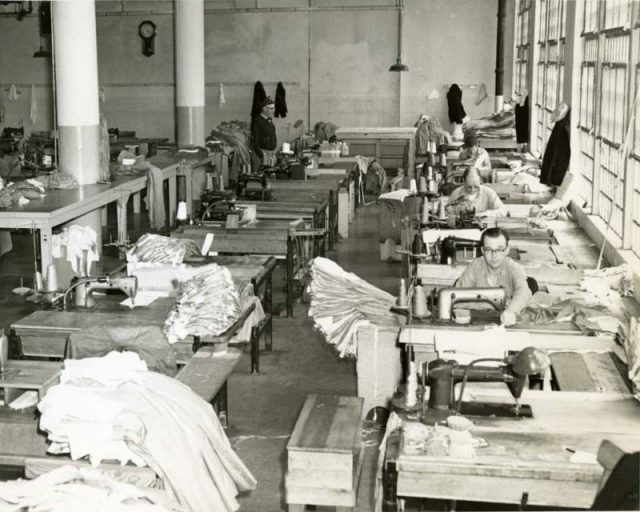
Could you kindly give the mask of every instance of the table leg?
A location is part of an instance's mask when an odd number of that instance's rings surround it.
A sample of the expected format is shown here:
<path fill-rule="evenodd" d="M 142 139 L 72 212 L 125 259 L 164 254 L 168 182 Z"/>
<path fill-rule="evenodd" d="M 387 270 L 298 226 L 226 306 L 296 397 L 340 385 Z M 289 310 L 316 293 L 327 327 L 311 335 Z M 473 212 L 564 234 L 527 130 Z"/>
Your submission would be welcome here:
<path fill-rule="evenodd" d="M 174 225 L 175 223 L 176 213 L 177 189 L 177 178 L 174 172 L 174 174 L 168 178 L 169 196 L 169 226 L 170 230 Z"/>
<path fill-rule="evenodd" d="M 269 273 L 265 286 L 265 305 L 266 313 L 269 317 L 269 321 L 267 326 L 266 339 L 265 338 L 266 349 L 271 352 L 273 348 L 273 327 L 272 304 L 272 273 Z"/>
<path fill-rule="evenodd" d="M 293 264 L 293 259 L 294 245 L 293 238 L 289 235 L 287 239 L 286 273 L 286 282 L 287 304 L 287 317 L 293 317 L 293 271 L 294 273 Z"/>
<path fill-rule="evenodd" d="M 259 341 L 260 337 L 259 333 L 255 327 L 253 327 L 251 333 L 250 343 L 251 353 L 251 375 L 259 374 Z"/>
<path fill-rule="evenodd" d="M 193 203 L 193 191 L 192 174 L 193 168 L 189 165 L 184 165 L 183 169 L 185 180 L 185 199 L 187 207 L 187 214 L 189 218 L 193 217 L 192 213 Z"/>
<path fill-rule="evenodd" d="M 117 218 L 118 240 L 119 243 L 123 243 L 127 242 L 128 238 L 127 225 L 127 205 L 129 197 L 129 194 L 127 193 L 118 198 L 116 202 L 117 208 Z"/>
<path fill-rule="evenodd" d="M 39 228 L 40 248 L 40 259 L 41 265 L 40 270 L 44 273 L 48 267 L 52 262 L 52 229 L 50 226 L 48 226 Z M 34 253 L 34 259 L 36 256 Z"/>
<path fill-rule="evenodd" d="M 100 209 L 101 219 L 101 224 L 103 227 L 107 226 L 108 222 L 107 206 L 105 206 Z"/>
<path fill-rule="evenodd" d="M 132 197 L 133 203 L 133 213 L 136 214 L 140 214 L 141 212 L 141 193 L 139 192 L 135 192 Z"/>
<path fill-rule="evenodd" d="M 229 426 L 228 403 L 227 381 L 225 381 L 219 391 L 217 395 L 218 413 L 222 426 L 226 428 Z"/>

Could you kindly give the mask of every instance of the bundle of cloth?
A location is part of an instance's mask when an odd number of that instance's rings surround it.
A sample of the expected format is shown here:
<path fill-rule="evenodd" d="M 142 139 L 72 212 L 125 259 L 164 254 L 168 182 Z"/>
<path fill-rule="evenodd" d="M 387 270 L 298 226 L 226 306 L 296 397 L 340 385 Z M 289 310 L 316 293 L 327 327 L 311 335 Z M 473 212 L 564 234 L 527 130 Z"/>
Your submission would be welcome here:
<path fill-rule="evenodd" d="M 211 130 L 211 135 L 207 137 L 207 141 L 221 141 L 234 148 L 234 154 L 231 171 L 232 175 L 236 176 L 240 174 L 244 166 L 250 167 L 251 163 L 250 142 L 250 127 L 248 123 L 241 121 L 233 120 L 235 121 L 224 122 L 219 125 L 215 129 Z"/>
<path fill-rule="evenodd" d="M 51 453 L 70 453 L 73 459 L 88 456 L 94 466 L 107 458 L 148 466 L 160 477 L 168 495 L 186 509 L 194 512 L 238 510 L 237 493 L 255 488 L 257 482 L 232 448 L 212 407 L 185 385 L 173 378 L 149 371 L 136 354 L 113 352 L 104 357 L 65 361 L 59 384 L 50 388 L 38 405 L 40 413 L 40 428 L 49 435 Z"/>
<path fill-rule="evenodd" d="M 438 146 L 445 144 L 451 143 L 451 135 L 442 128 L 440 121 L 437 117 L 422 114 L 415 125 L 417 129 L 416 134 L 416 154 L 423 155 L 428 153 L 430 149 L 430 144 L 434 143 Z"/>
<path fill-rule="evenodd" d="M 515 138 L 516 134 L 515 129 L 515 116 L 513 112 L 507 111 L 505 112 L 499 112 L 486 117 L 475 120 L 467 121 L 464 125 L 464 132 L 472 131 L 476 134 L 478 138 L 483 138 L 504 139 Z"/>
<path fill-rule="evenodd" d="M 315 138 L 317 142 L 330 141 L 336 135 L 336 131 L 338 127 L 334 124 L 330 122 L 326 122 L 320 121 L 315 124 L 314 128 L 314 132 Z"/>
<path fill-rule="evenodd" d="M 114 480 L 99 470 L 66 465 L 43 474 L 32 480 L 20 480 L 0 482 L 0 510 L 34 512 L 68 512 L 74 510 L 82 510 L 122 512 L 186 512 L 186 509 L 162 490 L 149 488 L 142 488 L 132 484 Z"/>

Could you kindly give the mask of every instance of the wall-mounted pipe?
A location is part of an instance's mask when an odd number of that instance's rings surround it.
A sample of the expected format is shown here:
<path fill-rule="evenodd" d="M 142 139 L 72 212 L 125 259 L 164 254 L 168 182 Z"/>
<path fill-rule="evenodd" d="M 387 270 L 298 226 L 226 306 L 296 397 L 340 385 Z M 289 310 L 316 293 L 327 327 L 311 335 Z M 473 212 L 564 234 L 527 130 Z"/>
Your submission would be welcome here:
<path fill-rule="evenodd" d="M 504 42 L 506 11 L 506 0 L 498 0 L 497 27 L 496 52 L 495 86 L 495 112 L 500 112 L 503 110 L 504 102 L 503 87 L 504 89 Z"/>

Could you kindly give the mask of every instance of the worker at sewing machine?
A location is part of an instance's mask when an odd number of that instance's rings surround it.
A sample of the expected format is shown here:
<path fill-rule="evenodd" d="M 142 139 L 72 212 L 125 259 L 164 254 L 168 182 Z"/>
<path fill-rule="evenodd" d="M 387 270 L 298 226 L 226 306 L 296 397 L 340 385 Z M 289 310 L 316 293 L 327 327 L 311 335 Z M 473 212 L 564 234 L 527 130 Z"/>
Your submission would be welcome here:
<path fill-rule="evenodd" d="M 466 132 L 464 138 L 464 145 L 460 153 L 460 159 L 472 167 L 478 170 L 479 175 L 486 181 L 492 182 L 492 168 L 490 158 L 488 153 L 485 149 L 480 147 L 478 143 L 478 139 L 475 133 L 471 132 Z"/>
<path fill-rule="evenodd" d="M 454 285 L 460 288 L 482 288 L 486 287 L 495 288 L 501 287 L 505 290 L 506 300 L 506 306 L 500 317 L 501 323 L 507 326 L 515 324 L 517 315 L 528 303 L 532 295 L 524 269 L 507 255 L 509 238 L 501 228 L 489 228 L 484 231 L 480 240 L 483 255 L 473 260 Z"/>
<path fill-rule="evenodd" d="M 273 118 L 275 110 L 275 105 L 272 99 L 268 97 L 261 103 L 261 109 L 259 114 L 253 117 L 251 123 L 252 168 L 254 173 L 257 173 L 261 167 L 273 167 L 276 163 L 276 156 L 275 152 L 277 145 L 276 129 L 273 123 Z"/>
<path fill-rule="evenodd" d="M 463 176 L 464 184 L 454 190 L 449 197 L 449 201 L 447 205 L 447 214 L 450 219 L 454 219 L 453 224 L 455 228 L 455 216 L 461 216 L 462 212 L 475 211 L 475 216 L 481 219 L 485 217 L 500 216 L 506 215 L 506 208 L 496 193 L 491 189 L 481 184 L 481 179 L 477 169 L 471 167 L 466 169 Z"/>

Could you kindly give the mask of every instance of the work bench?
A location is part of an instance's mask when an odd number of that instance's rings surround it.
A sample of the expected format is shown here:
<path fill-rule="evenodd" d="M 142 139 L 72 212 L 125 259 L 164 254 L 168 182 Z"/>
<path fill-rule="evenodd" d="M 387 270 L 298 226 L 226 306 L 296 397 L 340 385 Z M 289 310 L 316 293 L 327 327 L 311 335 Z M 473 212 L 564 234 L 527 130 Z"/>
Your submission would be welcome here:
<path fill-rule="evenodd" d="M 196 241 L 201 247 L 208 233 L 214 234 L 213 242 L 210 250 L 220 254 L 251 255 L 269 255 L 286 261 L 287 315 L 291 317 L 293 313 L 294 280 L 296 276 L 300 277 L 308 260 L 317 255 L 324 255 L 324 246 L 325 230 L 316 228 L 306 228 L 303 221 L 289 222 L 285 220 L 259 220 L 248 225 L 233 230 L 214 223 L 201 226 L 184 226 L 173 232 L 171 237 L 190 239 Z"/>

